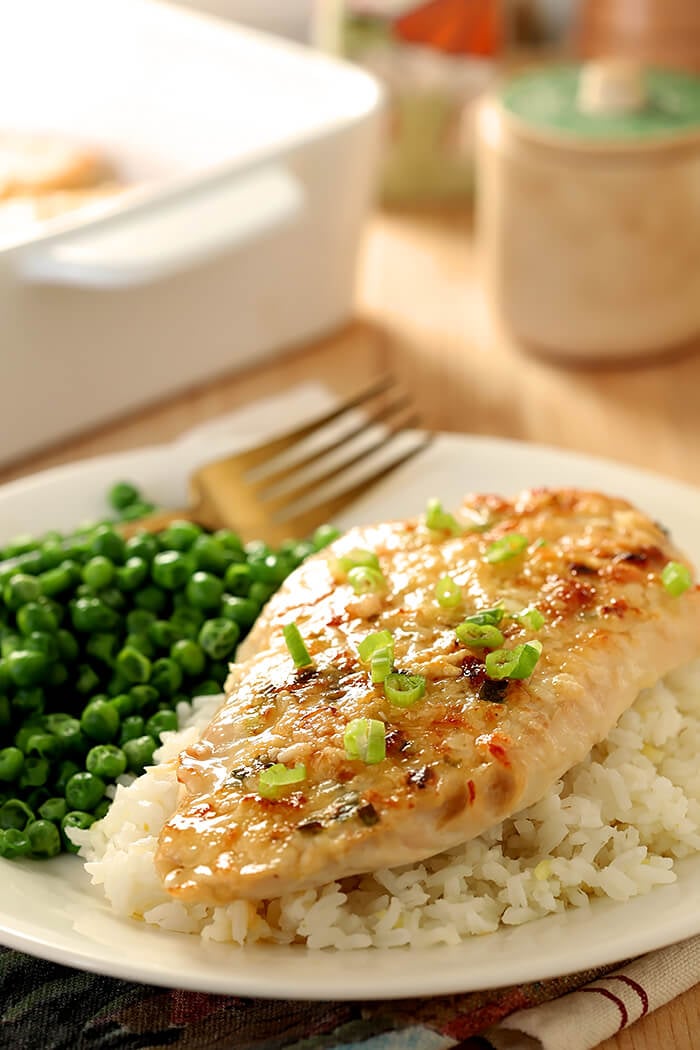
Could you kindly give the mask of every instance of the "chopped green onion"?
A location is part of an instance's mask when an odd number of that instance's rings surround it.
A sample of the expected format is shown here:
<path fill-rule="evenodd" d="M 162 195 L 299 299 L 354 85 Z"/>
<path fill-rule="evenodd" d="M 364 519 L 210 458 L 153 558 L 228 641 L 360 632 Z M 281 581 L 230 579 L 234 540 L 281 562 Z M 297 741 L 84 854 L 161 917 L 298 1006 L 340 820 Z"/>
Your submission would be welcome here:
<path fill-rule="evenodd" d="M 311 666 L 313 662 L 300 633 L 296 623 L 291 623 L 284 626 L 283 631 L 284 639 L 294 663 L 297 668 Z"/>
<path fill-rule="evenodd" d="M 681 563 L 669 561 L 661 572 L 661 579 L 664 587 L 669 594 L 674 597 L 678 597 L 686 591 L 692 586 L 692 578 L 689 569 Z"/>
<path fill-rule="evenodd" d="M 461 643 L 471 648 L 480 648 L 493 650 L 504 644 L 504 635 L 497 627 L 490 625 L 482 625 L 469 621 L 465 621 L 456 628 L 456 635 Z"/>
<path fill-rule="evenodd" d="M 384 682 L 384 690 L 386 696 L 392 704 L 401 708 L 411 707 L 421 699 L 425 692 L 426 686 L 426 681 L 424 677 L 418 674 L 412 675 L 405 672 L 397 672 L 388 675 Z"/>
<path fill-rule="evenodd" d="M 545 624 L 545 617 L 536 607 L 532 606 L 512 614 L 512 618 L 524 626 L 534 630 L 538 630 Z"/>
<path fill-rule="evenodd" d="M 463 528 L 454 516 L 450 513 L 444 510 L 440 501 L 436 499 L 430 499 L 428 502 L 425 515 L 425 524 L 429 529 L 437 531 L 447 531 L 456 536 L 462 534 Z"/>
<path fill-rule="evenodd" d="M 485 660 L 485 666 L 488 677 L 494 679 L 523 679 L 529 677 L 537 663 L 542 651 L 542 645 L 537 639 L 509 649 L 500 649 L 487 653 Z"/>
<path fill-rule="evenodd" d="M 466 622 L 485 626 L 487 625 L 496 626 L 500 624 L 504 615 L 504 610 L 503 606 L 499 604 L 497 606 L 481 610 L 464 618 Z"/>
<path fill-rule="evenodd" d="M 385 649 L 374 651 L 370 660 L 371 681 L 376 684 L 384 682 L 392 671 L 393 665 L 393 650 Z"/>
<path fill-rule="evenodd" d="M 358 652 L 360 659 L 364 662 L 369 662 L 372 656 L 377 650 L 388 649 L 393 653 L 393 638 L 391 634 L 388 630 L 382 630 L 370 634 L 358 645 Z"/>
<path fill-rule="evenodd" d="M 332 572 L 338 579 L 342 579 L 346 578 L 351 570 L 358 567 L 368 567 L 379 570 L 379 561 L 375 552 L 366 549 L 354 548 L 343 555 L 332 558 L 330 563 Z"/>
<path fill-rule="evenodd" d="M 486 551 L 485 560 L 490 563 L 495 564 L 503 562 L 511 559 L 522 553 L 528 547 L 528 540 L 526 536 L 516 533 L 509 533 L 490 544 Z"/>
<path fill-rule="evenodd" d="M 385 731 L 384 723 L 380 720 L 363 718 L 356 718 L 349 722 L 344 732 L 344 744 L 347 757 L 360 760 L 368 764 L 376 764 L 384 760 L 386 756 Z"/>
<path fill-rule="evenodd" d="M 443 576 L 438 581 L 435 587 L 435 597 L 439 605 L 443 608 L 453 608 L 460 604 L 462 597 L 462 592 L 460 587 L 448 576 Z"/>
<path fill-rule="evenodd" d="M 348 572 L 347 578 L 355 593 L 359 595 L 368 594 L 377 594 L 386 590 L 387 584 L 386 580 L 381 570 L 370 566 L 357 566 Z"/>
<path fill-rule="evenodd" d="M 261 772 L 259 776 L 258 793 L 261 797 L 268 799 L 276 799 L 290 786 L 303 782 L 306 778 L 306 769 L 304 764 L 297 764 L 292 770 L 281 763 L 276 763 Z"/>

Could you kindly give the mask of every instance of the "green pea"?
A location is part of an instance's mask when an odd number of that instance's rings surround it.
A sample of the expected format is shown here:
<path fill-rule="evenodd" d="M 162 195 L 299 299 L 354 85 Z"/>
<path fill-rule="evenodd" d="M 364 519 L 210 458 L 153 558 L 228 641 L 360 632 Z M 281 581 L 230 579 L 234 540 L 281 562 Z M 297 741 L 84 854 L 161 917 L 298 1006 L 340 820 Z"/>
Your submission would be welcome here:
<path fill-rule="evenodd" d="M 65 793 L 65 789 L 68 782 L 75 774 L 81 771 L 79 766 L 73 761 L 69 760 L 65 760 L 58 766 L 58 772 L 54 780 L 54 791 L 61 793 Z"/>
<path fill-rule="evenodd" d="M 24 649 L 18 649 L 7 656 L 8 669 L 11 677 L 15 684 L 20 687 L 36 685 L 46 678 L 49 662 L 45 654 L 34 650 Z"/>
<path fill-rule="evenodd" d="M 127 765 L 127 760 L 123 751 L 114 745 L 99 745 L 92 748 L 88 753 L 86 759 L 86 768 L 88 772 L 107 780 L 115 780 L 125 772 Z"/>
<path fill-rule="evenodd" d="M 3 598 L 6 606 L 11 610 L 15 611 L 29 602 L 34 602 L 41 596 L 41 586 L 35 577 L 25 574 L 17 573 L 8 580 L 3 590 Z"/>
<path fill-rule="evenodd" d="M 117 655 L 115 663 L 116 669 L 131 683 L 144 683 L 149 680 L 151 673 L 151 661 L 146 656 L 133 646 L 125 646 Z"/>
<path fill-rule="evenodd" d="M 61 750 L 61 742 L 55 735 L 47 733 L 39 732 L 29 737 L 26 749 L 26 754 L 36 754 L 42 757 L 49 759 L 57 757 Z"/>
<path fill-rule="evenodd" d="M 44 857 L 52 857 L 61 852 L 61 840 L 59 832 L 55 824 L 46 819 L 34 820 L 27 827 L 26 832 L 28 836 L 32 852 L 36 855 Z"/>
<path fill-rule="evenodd" d="M 24 856 L 28 856 L 31 852 L 31 846 L 28 835 L 23 831 L 11 828 L 0 832 L 0 856 L 9 859 L 13 859 Z"/>
<path fill-rule="evenodd" d="M 74 810 L 67 813 L 61 820 L 61 835 L 63 847 L 67 852 L 74 853 L 78 852 L 79 846 L 75 845 L 69 837 L 68 832 L 72 829 L 86 830 L 94 823 L 95 818 L 91 813 L 79 810 Z"/>
<path fill-rule="evenodd" d="M 38 687 L 24 688 L 17 690 L 13 699 L 13 705 L 15 712 L 20 714 L 25 717 L 28 715 L 39 715 L 43 714 L 45 707 L 45 694 L 42 688 Z"/>
<path fill-rule="evenodd" d="M 89 636 L 86 645 L 86 652 L 97 659 L 109 665 L 112 663 L 118 642 L 117 634 L 105 632 L 99 632 Z"/>
<path fill-rule="evenodd" d="M 7 559 L 14 558 L 31 551 L 35 549 L 37 545 L 36 538 L 29 534 L 20 534 L 8 541 L 6 545 L 2 548 L 3 557 Z"/>
<path fill-rule="evenodd" d="M 142 586 L 148 575 L 148 563 L 144 558 L 137 556 L 131 556 L 126 561 L 124 565 L 116 570 L 115 576 L 115 580 L 118 586 L 124 591 L 130 592 L 136 590 Z"/>
<path fill-rule="evenodd" d="M 151 626 L 156 620 L 155 614 L 145 609 L 132 609 L 126 616 L 126 626 L 128 633 L 132 633 L 138 635 L 147 635 Z"/>
<path fill-rule="evenodd" d="M 35 630 L 25 638 L 24 645 L 27 649 L 42 652 L 51 663 L 58 659 L 59 652 L 57 640 L 53 634 L 43 631 Z"/>
<path fill-rule="evenodd" d="M 198 637 L 199 631 L 204 620 L 204 615 L 199 610 L 187 608 L 177 608 L 173 613 L 169 621 L 177 637 L 194 640 Z"/>
<path fill-rule="evenodd" d="M 71 810 L 83 810 L 88 811 L 93 809 L 104 795 L 105 782 L 99 777 L 87 771 L 77 773 L 72 776 L 66 785 L 65 794 L 67 804 Z"/>
<path fill-rule="evenodd" d="M 148 634 L 140 634 L 130 633 L 125 637 L 123 647 L 131 648 L 135 649 L 150 659 L 155 655 L 155 647 Z"/>
<path fill-rule="evenodd" d="M 38 809 L 39 816 L 44 820 L 60 822 L 67 812 L 67 805 L 64 797 L 50 797 L 40 805 Z"/>
<path fill-rule="evenodd" d="M 193 696 L 219 695 L 222 691 L 222 684 L 212 679 L 206 679 L 196 684 L 193 688 Z"/>
<path fill-rule="evenodd" d="M 106 687 L 106 691 L 109 698 L 113 698 L 122 693 L 128 692 L 130 684 L 126 678 L 118 672 L 115 671 L 111 676 Z"/>
<path fill-rule="evenodd" d="M 110 703 L 116 708 L 122 720 L 131 715 L 135 710 L 136 705 L 133 696 L 127 692 L 123 692 L 114 696 L 110 699 Z"/>
<path fill-rule="evenodd" d="M 157 620 L 149 627 L 149 638 L 156 647 L 162 649 L 170 647 L 177 637 L 176 631 L 170 621 L 166 620 Z"/>
<path fill-rule="evenodd" d="M 103 798 L 93 810 L 93 816 L 95 821 L 103 819 L 109 810 L 111 805 L 111 800 L 108 798 Z"/>
<path fill-rule="evenodd" d="M 223 592 L 223 584 L 220 579 L 210 573 L 202 571 L 196 571 L 186 584 L 185 593 L 188 600 L 194 608 L 213 609 L 219 606 Z"/>
<path fill-rule="evenodd" d="M 2 654 L 2 658 L 6 660 L 9 655 L 16 650 L 22 647 L 24 640 L 20 635 L 12 631 L 7 630 L 3 632 L 0 642 L 0 651 Z"/>
<path fill-rule="evenodd" d="M 252 584 L 249 591 L 249 598 L 261 607 L 266 603 L 269 597 L 273 594 L 276 589 L 275 585 L 266 583 L 257 579 Z"/>
<path fill-rule="evenodd" d="M 74 603 L 71 610 L 71 616 L 73 625 L 76 630 L 85 633 L 89 632 L 112 631 L 118 622 L 117 613 L 98 597 L 79 597 Z"/>
<path fill-rule="evenodd" d="M 178 721 L 177 714 L 171 710 L 162 710 L 157 712 L 150 718 L 146 724 L 146 733 L 153 737 L 156 741 L 160 741 L 162 732 L 176 731 L 178 728 Z"/>
<path fill-rule="evenodd" d="M 169 550 L 160 552 L 154 557 L 151 569 L 153 579 L 159 586 L 168 590 L 176 590 L 184 586 L 192 572 L 193 564 L 189 556 L 183 552 Z"/>
<path fill-rule="evenodd" d="M 37 602 L 28 602 L 17 611 L 17 625 L 21 633 L 26 636 L 36 632 L 54 633 L 57 629 L 58 625 L 52 610 Z"/>
<path fill-rule="evenodd" d="M 59 742 L 60 746 L 59 750 L 62 754 L 69 751 L 79 753 L 83 751 L 84 740 L 80 720 L 70 715 L 62 713 L 55 713 L 46 716 L 46 728 Z"/>
<path fill-rule="evenodd" d="M 157 744 L 151 735 L 144 735 L 124 742 L 123 749 L 127 759 L 129 769 L 133 772 L 139 774 L 144 770 L 145 766 L 151 764 L 153 759 L 153 754 Z"/>
<path fill-rule="evenodd" d="M 180 639 L 173 644 L 170 651 L 171 659 L 177 663 L 185 674 L 191 677 L 195 677 L 203 672 L 206 664 L 206 656 L 200 645 L 191 639 Z"/>
<path fill-rule="evenodd" d="M 121 535 L 112 527 L 108 525 L 99 525 L 92 533 L 90 545 L 90 550 L 93 556 L 104 556 L 114 563 L 122 564 L 125 558 L 125 542 Z"/>
<path fill-rule="evenodd" d="M 72 586 L 79 571 L 77 564 L 71 560 L 65 560 L 57 566 L 41 573 L 37 578 L 42 595 L 50 597 L 64 592 Z"/>
<path fill-rule="evenodd" d="M 83 695 L 91 694 L 98 687 L 100 679 L 93 668 L 86 664 L 82 664 L 78 666 L 78 674 L 75 683 L 75 687 L 76 691 Z"/>
<path fill-rule="evenodd" d="M 245 555 L 241 538 L 238 534 L 229 529 L 219 529 L 213 535 L 215 540 L 226 549 L 239 556 L 241 560 L 245 560 Z"/>
<path fill-rule="evenodd" d="M 141 499 L 141 494 L 138 488 L 130 482 L 121 481 L 114 484 L 108 491 L 107 498 L 109 504 L 115 511 L 121 511 L 130 505 Z"/>
<path fill-rule="evenodd" d="M 118 711 L 108 700 L 94 699 L 84 708 L 80 721 L 81 729 L 86 736 L 93 740 L 103 743 L 113 740 L 119 732 L 120 720 Z"/>
<path fill-rule="evenodd" d="M 166 594 L 159 587 L 148 585 L 134 592 L 134 602 L 137 607 L 157 614 L 162 612 L 166 607 L 168 600 Z"/>
<path fill-rule="evenodd" d="M 149 565 L 160 549 L 158 541 L 154 535 L 144 531 L 138 533 L 127 540 L 125 546 L 125 551 L 128 558 L 134 557 L 138 557 L 142 559 Z"/>
<path fill-rule="evenodd" d="M 120 745 L 123 748 L 128 741 L 143 736 L 145 732 L 145 723 L 142 717 L 135 715 L 130 715 L 124 719 L 121 726 Z"/>
<path fill-rule="evenodd" d="M 20 788 L 41 787 L 48 781 L 50 772 L 50 764 L 48 760 L 42 757 L 32 756 L 25 756 L 24 766 L 18 781 Z"/>
<path fill-rule="evenodd" d="M 165 657 L 157 660 L 153 663 L 151 672 L 150 683 L 158 692 L 160 696 L 170 696 L 177 692 L 182 682 L 183 675 L 180 666 L 170 658 Z"/>
<path fill-rule="evenodd" d="M 61 541 L 49 540 L 41 545 L 39 552 L 41 560 L 41 572 L 50 571 L 58 567 L 61 562 L 65 560 L 65 552 Z"/>
<path fill-rule="evenodd" d="M 251 560 L 250 565 L 253 580 L 277 587 L 288 574 L 291 568 L 290 564 L 282 558 L 274 554 L 269 554 L 263 558 Z"/>
<path fill-rule="evenodd" d="M 156 702 L 158 698 L 158 692 L 154 687 L 148 684 L 139 684 L 131 687 L 129 692 L 133 699 L 137 711 L 144 711 L 153 706 Z"/>
<path fill-rule="evenodd" d="M 330 524 L 321 524 L 315 531 L 312 537 L 311 541 L 315 550 L 318 551 L 326 547 L 341 535 L 340 531 L 334 526 Z"/>
<path fill-rule="evenodd" d="M 35 819 L 34 813 L 28 805 L 23 801 L 19 799 L 13 798 L 4 803 L 0 809 L 0 828 L 4 830 L 11 828 L 23 830 L 29 822 Z"/>
<path fill-rule="evenodd" d="M 116 587 L 111 586 L 103 589 L 99 592 L 99 597 L 106 606 L 118 613 L 125 611 L 127 600 L 124 594 Z"/>
<path fill-rule="evenodd" d="M 240 635 L 240 630 L 237 624 L 230 620 L 220 617 L 205 621 L 199 633 L 198 641 L 204 651 L 214 659 L 221 659 L 232 653 L 236 646 Z"/>
<path fill-rule="evenodd" d="M 50 797 L 50 793 L 44 785 L 33 789 L 25 796 L 24 800 L 32 811 L 34 813 L 36 813 L 41 805 Z"/>
<path fill-rule="evenodd" d="M 67 663 L 72 663 L 78 658 L 79 652 L 79 646 L 73 635 L 64 629 L 59 629 L 56 634 L 56 641 L 60 658 Z"/>
<path fill-rule="evenodd" d="M 17 747 L 10 746 L 0 750 L 0 782 L 6 783 L 16 781 L 19 777 L 22 771 L 24 763 L 24 756 L 22 751 Z"/>
<path fill-rule="evenodd" d="M 162 550 L 187 551 L 202 533 L 201 527 L 192 522 L 184 520 L 175 520 L 158 534 Z"/>
<path fill-rule="evenodd" d="M 230 564 L 234 561 L 235 555 L 212 536 L 203 534 L 197 538 L 190 549 L 190 554 L 193 558 L 196 569 L 218 575 L 222 575 Z"/>
<path fill-rule="evenodd" d="M 84 582 L 93 589 L 97 591 L 101 590 L 110 584 L 114 576 L 115 568 L 112 562 L 106 557 L 102 555 L 97 555 L 92 558 L 83 566 L 81 575 Z"/>
<path fill-rule="evenodd" d="M 239 625 L 242 633 L 248 630 L 254 622 L 259 612 L 259 606 L 249 598 L 242 597 L 230 594 L 224 594 L 222 598 L 220 613 L 223 618 L 231 620 Z"/>
<path fill-rule="evenodd" d="M 34 733 L 43 729 L 46 727 L 46 719 L 41 713 L 34 713 L 25 718 L 22 724 L 15 734 L 14 740 L 14 744 L 24 753 L 30 738 Z"/>
<path fill-rule="evenodd" d="M 125 508 L 120 512 L 120 517 L 122 521 L 134 521 L 148 516 L 154 512 L 157 508 L 153 503 L 145 501 L 138 501 Z"/>

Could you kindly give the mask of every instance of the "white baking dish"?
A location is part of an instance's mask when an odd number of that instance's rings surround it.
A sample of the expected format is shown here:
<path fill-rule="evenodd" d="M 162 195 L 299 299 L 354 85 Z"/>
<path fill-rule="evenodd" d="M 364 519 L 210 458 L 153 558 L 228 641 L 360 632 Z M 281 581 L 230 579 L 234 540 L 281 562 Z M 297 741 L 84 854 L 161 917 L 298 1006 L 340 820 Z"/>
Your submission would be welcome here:
<path fill-rule="evenodd" d="M 57 132 L 103 148 L 135 188 L 98 215 L 76 214 L 51 221 L 31 240 L 0 246 L 1 460 L 7 460 L 81 428 L 330 329 L 346 318 L 352 309 L 354 264 L 362 222 L 371 199 L 378 148 L 381 100 L 378 84 L 360 70 L 298 46 L 149 0 L 0 0 L 0 129 Z"/>

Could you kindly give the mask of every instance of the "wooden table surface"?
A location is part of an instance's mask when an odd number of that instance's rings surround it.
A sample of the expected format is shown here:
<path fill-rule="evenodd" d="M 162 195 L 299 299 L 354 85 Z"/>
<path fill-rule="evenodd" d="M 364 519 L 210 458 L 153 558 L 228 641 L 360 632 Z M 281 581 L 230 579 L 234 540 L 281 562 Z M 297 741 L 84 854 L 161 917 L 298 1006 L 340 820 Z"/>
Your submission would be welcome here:
<path fill-rule="evenodd" d="M 210 384 L 0 470 L 0 482 L 76 458 L 168 440 L 194 424 L 312 376 L 342 393 L 364 385 L 368 377 L 393 368 L 420 406 L 425 425 L 435 429 L 506 436 L 611 457 L 700 485 L 700 345 L 680 355 L 602 368 L 560 366 L 523 353 L 490 318 L 477 281 L 469 218 L 451 215 L 378 214 L 369 226 L 359 272 L 358 321 L 312 346 L 289 351 L 242 374 L 224 377 Z M 606 1050 L 695 1050 L 700 1044 L 700 985 L 602 1046 Z"/>

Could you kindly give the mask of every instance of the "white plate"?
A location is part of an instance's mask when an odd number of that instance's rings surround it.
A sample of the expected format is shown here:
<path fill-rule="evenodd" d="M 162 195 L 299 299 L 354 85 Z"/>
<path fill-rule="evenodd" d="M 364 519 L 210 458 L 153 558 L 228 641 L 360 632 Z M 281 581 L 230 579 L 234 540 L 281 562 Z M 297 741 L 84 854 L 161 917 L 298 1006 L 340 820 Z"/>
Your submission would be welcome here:
<path fill-rule="evenodd" d="M 141 982 L 240 995 L 318 999 L 366 999 L 452 993 L 541 979 L 623 959 L 700 932 L 700 856 L 678 864 L 678 882 L 625 904 L 598 900 L 587 909 L 550 917 L 513 929 L 506 929 L 447 948 L 375 950 L 342 953 L 286 947 L 237 947 L 204 943 L 192 936 L 173 934 L 114 917 L 88 881 L 77 858 L 63 857 L 48 863 L 0 862 L 0 940 L 7 945 L 65 964 Z M 470 489 L 511 493 L 523 487 L 543 485 L 586 486 L 626 496 L 671 528 L 675 538 L 700 563 L 700 491 L 685 485 L 611 463 L 544 448 L 491 439 L 444 436 L 419 458 L 359 502 L 344 524 L 418 513 L 429 495 L 439 495 L 449 507 Z M 68 526 L 101 512 L 104 489 L 115 478 L 131 477 L 164 504 L 177 505 L 183 499 L 186 475 L 200 461 L 221 451 L 198 442 L 142 450 L 69 466 L 9 485 L 0 492 L 0 522 L 5 537 L 19 531 Z"/>

